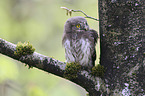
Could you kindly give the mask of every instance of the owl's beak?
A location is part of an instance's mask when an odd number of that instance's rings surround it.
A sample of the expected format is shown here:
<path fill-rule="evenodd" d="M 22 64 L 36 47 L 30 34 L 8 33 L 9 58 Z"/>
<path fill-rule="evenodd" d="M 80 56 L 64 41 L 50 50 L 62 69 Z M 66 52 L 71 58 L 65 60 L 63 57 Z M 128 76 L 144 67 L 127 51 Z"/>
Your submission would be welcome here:
<path fill-rule="evenodd" d="M 85 28 L 85 30 L 89 30 L 89 26 L 86 25 Z"/>

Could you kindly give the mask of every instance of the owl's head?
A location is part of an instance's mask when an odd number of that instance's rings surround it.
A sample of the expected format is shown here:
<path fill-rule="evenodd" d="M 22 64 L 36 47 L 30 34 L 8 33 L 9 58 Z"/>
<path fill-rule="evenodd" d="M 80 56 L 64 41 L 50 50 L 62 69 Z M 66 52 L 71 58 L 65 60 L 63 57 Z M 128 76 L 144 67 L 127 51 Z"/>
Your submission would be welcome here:
<path fill-rule="evenodd" d="M 88 26 L 87 21 L 84 17 L 78 16 L 70 18 L 66 21 L 65 26 L 65 32 L 69 33 L 70 32 L 82 32 L 84 29 L 84 31 L 89 30 L 89 24 Z"/>

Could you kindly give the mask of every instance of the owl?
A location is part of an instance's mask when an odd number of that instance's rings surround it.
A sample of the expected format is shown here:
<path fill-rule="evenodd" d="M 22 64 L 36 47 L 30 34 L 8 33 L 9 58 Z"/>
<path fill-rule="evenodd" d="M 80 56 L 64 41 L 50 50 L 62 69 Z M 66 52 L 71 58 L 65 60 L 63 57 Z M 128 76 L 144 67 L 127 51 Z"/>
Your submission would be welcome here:
<path fill-rule="evenodd" d="M 92 29 L 89 29 L 89 26 L 86 19 L 85 18 L 80 16 L 76 16 L 76 17 L 69 18 L 66 22 L 64 28 L 64 32 L 62 40 L 62 45 L 64 46 L 65 50 L 65 54 L 66 62 L 71 63 L 71 62 L 80 64 L 82 66 L 86 68 L 87 68 L 91 69 L 95 64 L 96 57 L 96 53 L 95 46 L 97 41 L 98 35 L 96 31 Z"/>

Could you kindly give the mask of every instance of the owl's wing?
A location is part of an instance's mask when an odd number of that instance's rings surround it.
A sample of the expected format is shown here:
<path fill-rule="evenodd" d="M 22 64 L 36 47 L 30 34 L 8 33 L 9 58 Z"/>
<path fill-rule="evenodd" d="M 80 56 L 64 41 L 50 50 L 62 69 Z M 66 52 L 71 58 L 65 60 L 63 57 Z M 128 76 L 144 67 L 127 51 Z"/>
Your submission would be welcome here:
<path fill-rule="evenodd" d="M 98 36 L 97 31 L 96 31 L 92 29 L 90 29 L 91 37 L 93 37 L 94 41 L 94 44 L 96 44 L 98 39 Z"/>
<path fill-rule="evenodd" d="M 96 54 L 96 48 L 95 47 L 98 39 L 98 35 L 96 31 L 92 29 L 89 30 L 89 31 L 92 38 L 93 40 L 94 38 L 92 46 L 92 58 L 93 66 L 95 66 Z"/>

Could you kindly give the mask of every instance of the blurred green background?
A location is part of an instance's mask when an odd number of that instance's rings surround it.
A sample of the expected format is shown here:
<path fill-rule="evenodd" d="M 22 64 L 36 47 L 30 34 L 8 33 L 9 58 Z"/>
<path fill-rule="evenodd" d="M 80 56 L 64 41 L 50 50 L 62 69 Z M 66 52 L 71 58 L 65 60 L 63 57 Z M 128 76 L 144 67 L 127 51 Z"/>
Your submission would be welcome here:
<path fill-rule="evenodd" d="M 66 21 L 71 16 L 66 16 L 66 11 L 60 8 L 61 6 L 76 10 L 79 9 L 84 11 L 88 15 L 93 17 L 98 18 L 98 0 L 0 0 L 0 37 L 8 41 L 16 44 L 20 41 L 23 42 L 28 41 L 35 47 L 36 51 L 44 55 L 50 56 L 61 61 L 65 61 L 65 56 L 64 49 L 61 44 L 63 32 L 64 25 Z M 0 96 L 85 96 L 86 92 L 83 88 L 69 81 L 53 75 L 35 68 L 29 69 L 28 70 L 28 66 L 1 54 L 0 55 Z M 87 19 L 90 28 L 100 31 L 98 26 L 99 22 L 89 19 Z M 73 13 L 71 17 L 76 16 L 85 16 L 81 13 Z M 99 50 L 96 51 L 99 58 Z M 99 61 L 97 59 L 96 65 Z M 97 49 L 100 47 L 97 45 Z"/>

